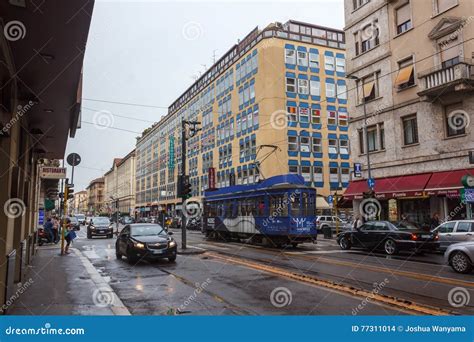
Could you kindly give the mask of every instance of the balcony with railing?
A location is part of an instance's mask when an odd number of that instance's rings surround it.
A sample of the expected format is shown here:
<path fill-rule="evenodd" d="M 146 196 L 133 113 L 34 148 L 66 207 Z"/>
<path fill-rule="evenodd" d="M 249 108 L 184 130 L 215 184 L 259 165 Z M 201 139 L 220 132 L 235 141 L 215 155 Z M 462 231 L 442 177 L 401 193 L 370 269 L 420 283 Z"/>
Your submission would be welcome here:
<path fill-rule="evenodd" d="M 447 94 L 458 91 L 472 90 L 474 83 L 474 65 L 472 61 L 464 59 L 459 61 L 455 64 L 449 65 L 442 65 L 426 71 L 417 76 L 421 80 L 420 84 L 422 89 L 417 95 L 430 97 L 435 96 L 439 96 L 442 94 Z"/>

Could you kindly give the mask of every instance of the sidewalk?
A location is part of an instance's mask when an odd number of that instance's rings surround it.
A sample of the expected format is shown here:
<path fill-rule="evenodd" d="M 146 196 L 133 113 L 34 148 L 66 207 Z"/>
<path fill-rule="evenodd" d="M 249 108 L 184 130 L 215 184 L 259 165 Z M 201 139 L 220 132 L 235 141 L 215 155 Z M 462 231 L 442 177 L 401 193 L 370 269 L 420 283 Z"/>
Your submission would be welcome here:
<path fill-rule="evenodd" d="M 7 314 L 12 315 L 129 315 L 130 313 L 107 283 L 95 269 L 86 257 L 81 254 L 79 250 L 71 248 L 71 254 L 61 256 L 59 245 L 50 245 L 39 247 L 32 264 L 27 271 L 23 284 L 17 287 L 23 291 L 17 291 L 19 298 L 11 298 L 12 305 L 7 310 Z M 26 286 L 27 281 L 30 285 Z"/>

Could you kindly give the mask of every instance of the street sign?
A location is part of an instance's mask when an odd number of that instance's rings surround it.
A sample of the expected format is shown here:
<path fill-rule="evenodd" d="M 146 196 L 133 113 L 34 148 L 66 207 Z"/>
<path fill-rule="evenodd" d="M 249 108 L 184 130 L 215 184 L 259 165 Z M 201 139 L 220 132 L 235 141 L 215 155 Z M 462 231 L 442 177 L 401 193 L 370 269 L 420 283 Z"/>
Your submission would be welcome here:
<path fill-rule="evenodd" d="M 354 163 L 354 177 L 361 177 L 362 175 L 362 167 L 361 163 Z"/>
<path fill-rule="evenodd" d="M 328 203 L 331 204 L 333 203 L 334 197 L 331 195 L 330 194 L 327 198 Z"/>
<path fill-rule="evenodd" d="M 40 170 L 40 178 L 45 179 L 62 179 L 66 178 L 66 168 L 58 167 L 41 167 Z"/>
<path fill-rule="evenodd" d="M 373 189 L 375 186 L 375 180 L 373 178 L 369 178 L 367 181 L 367 183 L 370 189 Z"/>
<path fill-rule="evenodd" d="M 67 157 L 67 162 L 69 165 L 74 167 L 75 166 L 79 165 L 81 161 L 81 158 L 79 154 L 75 153 L 70 153 Z"/>
<path fill-rule="evenodd" d="M 465 189 L 461 189 L 461 199 L 462 203 L 474 203 L 474 189 L 466 188 Z"/>

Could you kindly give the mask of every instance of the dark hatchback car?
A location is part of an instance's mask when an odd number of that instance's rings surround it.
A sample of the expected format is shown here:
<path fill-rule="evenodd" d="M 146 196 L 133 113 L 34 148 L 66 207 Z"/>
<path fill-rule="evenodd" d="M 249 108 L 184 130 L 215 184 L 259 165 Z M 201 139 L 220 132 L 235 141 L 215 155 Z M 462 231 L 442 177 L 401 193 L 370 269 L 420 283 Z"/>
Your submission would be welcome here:
<path fill-rule="evenodd" d="M 386 254 L 393 255 L 400 251 L 413 251 L 417 253 L 421 253 L 425 251 L 436 251 L 439 247 L 439 237 L 436 233 L 419 230 L 417 226 L 413 224 L 395 224 L 388 221 L 370 221 L 363 224 L 359 229 L 348 231 L 338 234 L 337 241 L 342 250 L 346 250 L 352 247 L 358 247 L 370 250 L 384 250 Z"/>
<path fill-rule="evenodd" d="M 113 238 L 113 228 L 110 221 L 107 217 L 92 217 L 87 228 L 87 238 L 90 239 L 94 236 L 105 236 L 109 238 Z"/>
<path fill-rule="evenodd" d="M 80 230 L 80 224 L 81 224 L 77 217 L 76 216 L 72 216 L 67 218 L 69 219 L 74 230 Z"/>
<path fill-rule="evenodd" d="M 174 262 L 176 260 L 177 252 L 177 244 L 171 236 L 172 232 L 167 232 L 162 226 L 155 224 L 138 223 L 128 225 L 123 228 L 116 241 L 116 253 L 117 259 L 121 259 L 123 255 L 126 256 L 129 262 L 133 264 L 142 259 L 162 259 L 167 258 L 170 262 Z"/>

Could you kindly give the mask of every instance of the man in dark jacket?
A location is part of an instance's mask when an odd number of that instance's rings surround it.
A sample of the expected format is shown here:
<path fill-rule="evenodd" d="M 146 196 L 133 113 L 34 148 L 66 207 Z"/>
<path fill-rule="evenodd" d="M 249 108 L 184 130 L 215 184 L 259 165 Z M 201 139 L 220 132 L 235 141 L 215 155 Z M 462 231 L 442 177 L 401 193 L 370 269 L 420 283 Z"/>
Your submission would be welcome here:
<path fill-rule="evenodd" d="M 50 217 L 48 217 L 46 223 L 44 223 L 44 226 L 43 226 L 48 238 L 48 242 L 53 242 L 54 240 L 53 223 Z"/>

